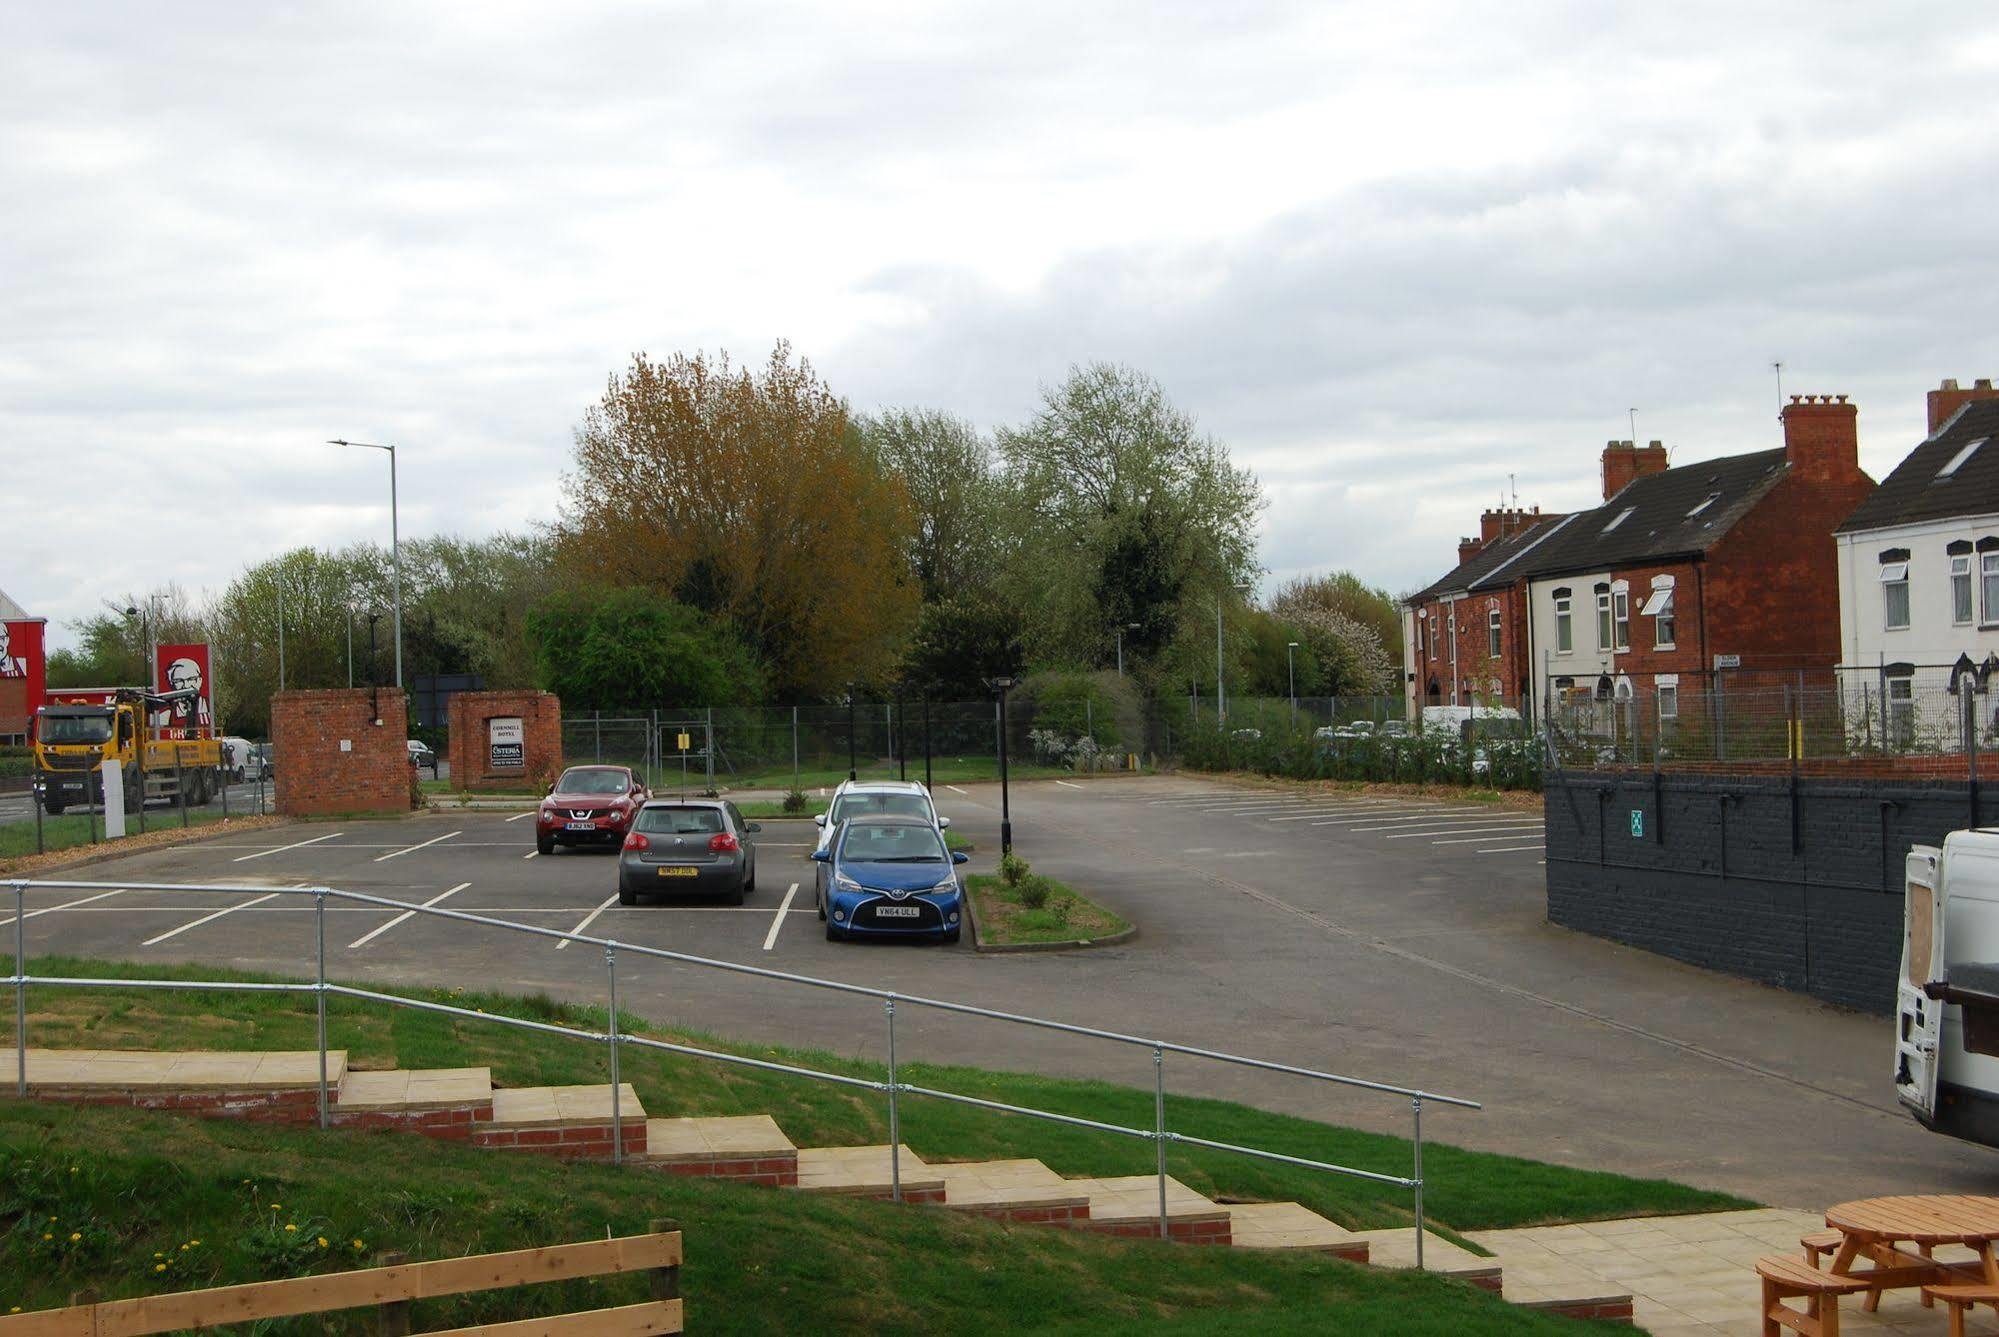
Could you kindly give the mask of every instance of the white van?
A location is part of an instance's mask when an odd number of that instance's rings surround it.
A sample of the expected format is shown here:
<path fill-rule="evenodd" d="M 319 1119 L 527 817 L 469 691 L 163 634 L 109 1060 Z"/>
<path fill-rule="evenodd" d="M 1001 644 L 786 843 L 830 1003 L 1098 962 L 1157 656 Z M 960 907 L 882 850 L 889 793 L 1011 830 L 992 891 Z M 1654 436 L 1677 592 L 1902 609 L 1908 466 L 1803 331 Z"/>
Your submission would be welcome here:
<path fill-rule="evenodd" d="M 1999 830 L 1965 830 L 1949 833 L 1941 850 L 1931 846 L 1913 846 L 1906 860 L 1905 937 L 1897 988 L 1894 1079 L 1898 1098 L 1930 1130 L 1988 1146 L 1999 1146 Z"/>
<path fill-rule="evenodd" d="M 253 745 L 246 739 L 226 735 L 219 740 L 222 757 L 222 767 L 230 783 L 242 783 L 253 774 Z"/>

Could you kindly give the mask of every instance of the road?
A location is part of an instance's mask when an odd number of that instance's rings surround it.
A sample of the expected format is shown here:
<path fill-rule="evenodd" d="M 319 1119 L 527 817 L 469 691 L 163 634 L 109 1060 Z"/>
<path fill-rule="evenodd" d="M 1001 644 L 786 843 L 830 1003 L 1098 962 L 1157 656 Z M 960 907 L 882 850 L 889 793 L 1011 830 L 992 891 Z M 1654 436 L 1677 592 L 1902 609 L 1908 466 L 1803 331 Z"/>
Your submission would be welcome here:
<path fill-rule="evenodd" d="M 1140 925 L 1130 944 L 1082 952 L 985 957 L 961 948 L 826 943 L 811 909 L 808 825 L 765 823 L 758 893 L 741 909 L 716 904 L 617 906 L 611 857 L 578 851 L 533 858 L 530 822 L 495 813 L 447 813 L 403 821 L 293 826 L 96 865 L 82 876 L 107 882 L 224 880 L 271 888 L 319 883 L 828 978 L 947 998 L 1473 1097 L 1484 1112 L 1426 1111 L 1425 1132 L 1442 1140 L 1550 1161 L 1681 1180 L 1793 1208 L 1884 1192 L 1999 1191 L 1999 1156 L 1924 1132 L 1896 1108 L 1888 1082 L 1888 1023 L 1555 928 L 1544 922 L 1539 813 L 1395 799 L 1307 799 L 1194 779 L 1116 778 L 1013 786 L 1016 847 L 1040 869 L 1093 894 Z M 29 949 L 309 973 L 312 912 L 303 901 L 131 891 L 30 893 Z M 359 981 L 499 987 L 601 1002 L 605 967 L 599 951 L 350 905 L 329 910 L 329 971 Z M 737 1038 L 879 1056 L 884 1035 L 879 1003 L 627 954 L 620 966 L 621 1004 L 643 1016 Z M 906 1007 L 897 1014 L 900 1057 L 1151 1082 L 1149 1051 Z M 1402 1100 L 1328 1088 L 1283 1075 L 1170 1057 L 1169 1087 L 1387 1131 L 1407 1131 Z M 939 787 L 939 806 L 979 847 L 972 869 L 990 866 L 1000 802 L 994 786 Z"/>

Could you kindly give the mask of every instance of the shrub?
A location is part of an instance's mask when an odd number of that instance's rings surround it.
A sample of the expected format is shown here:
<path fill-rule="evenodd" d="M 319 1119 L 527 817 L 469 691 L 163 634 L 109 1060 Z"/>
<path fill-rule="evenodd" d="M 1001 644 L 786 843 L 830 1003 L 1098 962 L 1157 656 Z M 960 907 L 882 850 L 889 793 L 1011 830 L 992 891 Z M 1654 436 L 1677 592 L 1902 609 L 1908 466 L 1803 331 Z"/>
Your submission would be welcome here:
<path fill-rule="evenodd" d="M 1048 904 L 1052 889 L 1047 879 L 1040 876 L 1027 876 L 1017 884 L 1017 896 L 1021 905 L 1030 910 L 1040 910 Z"/>
<path fill-rule="evenodd" d="M 800 790 L 794 788 L 786 793 L 782 802 L 782 811 L 787 814 L 796 815 L 804 814 L 808 806 L 807 796 Z"/>
<path fill-rule="evenodd" d="M 1005 885 L 1010 888 L 1018 889 L 1026 882 L 1030 875 L 1030 866 L 1028 862 L 1012 852 L 1008 852 L 1001 859 L 998 866 L 998 874 Z"/>

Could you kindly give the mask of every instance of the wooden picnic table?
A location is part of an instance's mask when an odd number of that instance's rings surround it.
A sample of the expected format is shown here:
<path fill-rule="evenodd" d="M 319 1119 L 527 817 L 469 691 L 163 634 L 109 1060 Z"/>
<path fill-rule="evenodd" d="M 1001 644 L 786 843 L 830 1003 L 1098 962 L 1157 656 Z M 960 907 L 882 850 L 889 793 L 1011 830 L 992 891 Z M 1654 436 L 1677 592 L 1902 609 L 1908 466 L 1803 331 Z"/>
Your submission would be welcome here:
<path fill-rule="evenodd" d="M 1836 1275 L 1863 1278 L 1873 1284 L 1867 1307 L 1873 1309 L 1881 1290 L 1940 1284 L 1975 1279 L 1999 1286 L 1999 1263 L 1995 1263 L 1994 1245 L 1999 1239 L 1999 1198 L 1963 1195 L 1885 1197 L 1847 1202 L 1826 1210 L 1826 1225 L 1841 1232 L 1843 1240 L 1827 1271 Z M 1931 1261 L 1929 1255 L 1937 1245 L 1961 1244 L 1975 1253 L 1978 1266 Z M 1873 1266 L 1856 1270 L 1855 1266 L 1863 1258 Z M 1903 1245 L 1914 1245 L 1919 1252 L 1911 1253 Z"/>

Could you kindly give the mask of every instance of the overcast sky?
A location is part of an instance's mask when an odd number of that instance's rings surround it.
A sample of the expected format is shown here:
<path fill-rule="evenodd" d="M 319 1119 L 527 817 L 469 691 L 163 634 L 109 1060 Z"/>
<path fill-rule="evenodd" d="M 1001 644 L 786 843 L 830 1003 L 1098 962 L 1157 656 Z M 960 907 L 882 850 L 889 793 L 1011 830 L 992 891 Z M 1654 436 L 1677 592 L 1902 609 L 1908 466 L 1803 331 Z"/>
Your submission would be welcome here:
<path fill-rule="evenodd" d="M 1020 419 L 1073 362 L 1116 359 L 1146 370 L 1265 481 L 1268 579 L 1344 566 L 1398 592 L 1434 578 L 1515 474 L 1521 502 L 1556 509 L 1593 503 L 1603 441 L 1629 434 L 1666 440 L 1677 462 L 1777 445 L 1775 358 L 1789 392 L 1847 392 L 1860 403 L 1863 464 L 1879 478 L 1921 436 L 1923 393 L 1942 377 L 1997 375 L 1999 13 L 1989 4 L 1268 3 L 897 5 L 110 5 L 0 0 L 0 445 L 13 504 L 0 588 L 56 622 L 165 581 L 216 592 L 247 564 L 290 545 L 388 537 L 386 461 L 318 443 L 333 436 L 400 443 L 403 533 L 481 533 L 550 518 L 578 417 L 633 350 L 722 349 L 754 362 L 785 336 L 860 410 L 907 403 L 959 411 L 984 428 Z"/>

